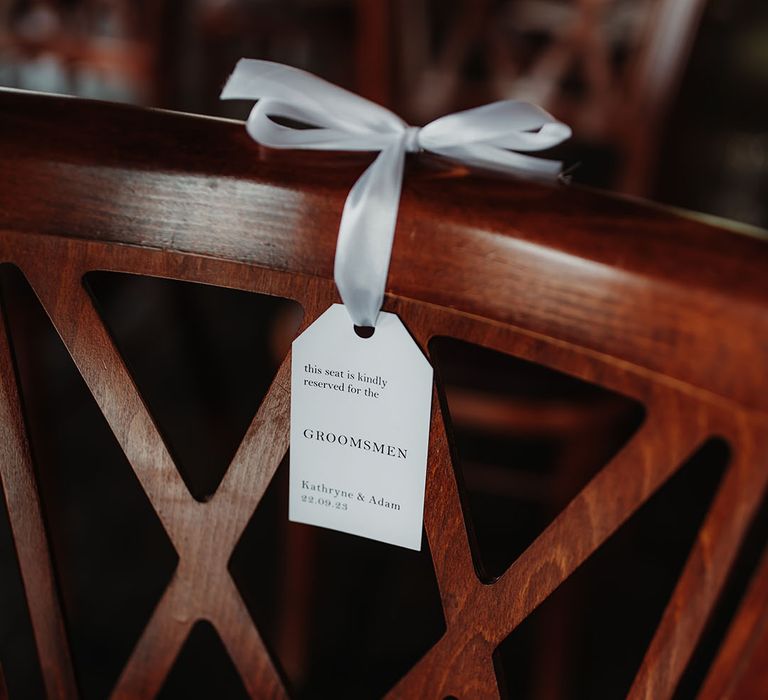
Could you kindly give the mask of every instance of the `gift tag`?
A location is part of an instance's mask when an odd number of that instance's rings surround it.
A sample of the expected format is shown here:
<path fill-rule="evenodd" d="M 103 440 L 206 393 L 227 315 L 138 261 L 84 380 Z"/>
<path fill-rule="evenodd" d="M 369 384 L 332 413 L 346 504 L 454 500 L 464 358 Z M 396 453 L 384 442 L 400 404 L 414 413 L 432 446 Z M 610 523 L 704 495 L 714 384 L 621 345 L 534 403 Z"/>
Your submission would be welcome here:
<path fill-rule="evenodd" d="M 334 304 L 293 342 L 292 351 L 289 520 L 319 526 L 418 550 L 421 546 L 423 511 L 433 375 L 432 367 L 396 315 L 381 311 L 374 333 L 369 339 L 358 336 L 343 304 Z"/>

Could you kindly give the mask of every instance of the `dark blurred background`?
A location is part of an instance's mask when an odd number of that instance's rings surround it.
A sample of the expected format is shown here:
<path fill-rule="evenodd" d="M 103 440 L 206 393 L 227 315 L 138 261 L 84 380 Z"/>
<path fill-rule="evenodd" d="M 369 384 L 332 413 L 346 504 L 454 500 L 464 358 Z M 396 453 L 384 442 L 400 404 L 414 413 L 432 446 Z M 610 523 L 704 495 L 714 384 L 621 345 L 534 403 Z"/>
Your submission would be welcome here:
<path fill-rule="evenodd" d="M 269 59 L 308 69 L 394 109 L 415 125 L 449 112 L 501 98 L 520 97 L 537 102 L 574 127 L 576 136 L 565 154 L 577 181 L 628 193 L 762 227 L 768 226 L 768 63 L 768 4 L 763 0 L 0 0 L 0 85 L 123 101 L 215 115 L 244 116 L 243 106 L 220 104 L 216 95 L 239 56 Z"/>
<path fill-rule="evenodd" d="M 730 219 L 758 236 L 768 217 L 768 2 L 759 0 L 0 0 L 0 85 L 234 117 L 246 116 L 248 105 L 218 102 L 218 92 L 239 57 L 264 58 L 300 66 L 390 107 L 414 124 L 495 99 L 518 96 L 538 102 L 574 127 L 575 137 L 562 152 L 576 181 Z M 76 368 L 19 269 L 0 265 L 0 293 L 13 350 L 79 687 L 84 699 L 107 697 L 178 561 L 175 552 Z M 419 553 L 287 521 L 286 460 L 229 561 L 230 571 L 295 698 L 380 698 L 446 629 L 427 542 Z M 428 347 L 449 432 L 477 574 L 490 583 L 503 572 L 642 425 L 645 408 L 630 398 L 534 364 L 448 338 L 435 338 Z M 288 300 L 174 281 L 95 271 L 83 280 L 151 412 L 192 495 L 203 502 L 214 493 L 301 321 L 302 309 Z M 615 699 L 626 694 L 729 459 L 729 445 L 714 439 L 700 446 L 676 475 L 498 648 L 495 657 L 500 687 L 509 697 Z M 0 666 L 11 698 L 42 698 L 41 678 L 4 504 L 0 498 Z M 212 626 L 200 621 L 184 647 L 160 695 L 164 698 L 243 698 L 243 686 Z M 678 699 L 694 697 L 768 537 L 768 504 L 763 506 L 678 692 Z"/>

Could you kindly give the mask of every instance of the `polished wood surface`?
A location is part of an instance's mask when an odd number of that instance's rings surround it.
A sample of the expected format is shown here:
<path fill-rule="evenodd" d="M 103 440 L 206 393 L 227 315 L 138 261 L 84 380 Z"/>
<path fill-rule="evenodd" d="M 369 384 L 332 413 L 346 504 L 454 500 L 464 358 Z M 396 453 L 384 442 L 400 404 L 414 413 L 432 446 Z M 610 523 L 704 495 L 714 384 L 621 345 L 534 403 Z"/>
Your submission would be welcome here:
<path fill-rule="evenodd" d="M 29 447 L 16 388 L 12 359 L 7 334 L 3 331 L 0 341 L 0 434 L 3 447 L 0 472 L 20 568 L 28 600 L 35 602 L 29 606 L 33 627 L 45 632 L 36 636 L 46 690 L 50 698 L 73 697 L 77 692 L 63 619 L 57 598 L 56 587 Z"/>
<path fill-rule="evenodd" d="M 550 186 L 467 172 L 421 154 L 409 159 L 384 309 L 398 313 L 424 351 L 433 336 L 456 337 L 554 368 L 642 401 L 648 414 L 642 428 L 496 582 L 482 584 L 475 571 L 439 400 L 433 401 L 425 522 L 447 624 L 446 634 L 389 692 L 391 698 L 497 698 L 499 691 L 491 656 L 499 643 L 655 492 L 709 436 L 723 436 L 731 445 L 733 457 L 630 691 L 629 698 L 670 698 L 684 670 L 768 483 L 768 381 L 764 361 L 768 340 L 768 245 L 766 241 L 647 205 L 561 185 Z M 305 327 L 338 298 L 332 279 L 333 251 L 344 197 L 371 157 L 342 154 L 269 153 L 250 141 L 240 123 L 0 90 L 0 249 L 3 261 L 19 266 L 41 301 L 132 466 L 179 555 L 179 566 L 112 692 L 118 698 L 152 697 L 159 689 L 195 620 L 205 617 L 215 625 L 252 698 L 285 697 L 285 687 L 226 568 L 230 554 L 288 447 L 289 358 L 285 360 L 215 495 L 203 504 L 191 498 L 124 364 L 81 282 L 90 270 L 111 270 L 212 284 L 291 298 L 303 305 Z M 31 474 L 14 374 L 4 341 L 0 358 L 1 474 L 48 693 L 52 697 L 76 697 L 59 605 L 50 583 L 51 565 Z M 734 642 L 742 665 L 765 654 L 761 627 L 744 622 L 712 668 L 729 677 Z"/>

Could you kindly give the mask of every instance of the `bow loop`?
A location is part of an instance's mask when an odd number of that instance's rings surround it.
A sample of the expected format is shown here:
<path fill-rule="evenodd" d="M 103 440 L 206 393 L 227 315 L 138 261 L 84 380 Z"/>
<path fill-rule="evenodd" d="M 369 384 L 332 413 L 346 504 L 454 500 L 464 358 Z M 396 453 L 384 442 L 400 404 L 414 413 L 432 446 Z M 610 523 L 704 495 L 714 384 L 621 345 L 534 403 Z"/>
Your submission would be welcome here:
<path fill-rule="evenodd" d="M 256 100 L 267 97 L 335 115 L 345 123 L 350 131 L 387 131 L 394 132 L 407 126 L 402 119 L 384 107 L 302 70 L 273 62 L 253 59 L 240 59 L 221 93 L 220 99 L 233 99 Z"/>
<path fill-rule="evenodd" d="M 257 100 L 245 126 L 253 140 L 272 148 L 379 152 L 377 156 L 349 192 L 341 218 L 334 269 L 336 285 L 355 325 L 374 326 L 383 300 L 402 184 L 405 153 L 428 150 L 472 166 L 553 178 L 560 172 L 561 163 L 519 153 L 545 150 L 570 137 L 571 129 L 537 106 L 515 100 L 504 100 L 442 117 L 421 128 L 410 126 L 388 109 L 301 70 L 267 61 L 240 59 L 220 98 Z"/>
<path fill-rule="evenodd" d="M 422 145 L 427 149 L 488 144 L 512 150 L 533 151 L 549 148 L 570 137 L 571 131 L 567 125 L 557 121 L 544 110 L 535 105 L 517 100 L 505 100 L 441 117 L 422 128 Z"/>
<path fill-rule="evenodd" d="M 249 135 L 260 144 L 273 148 L 286 149 L 338 150 L 351 151 L 379 151 L 395 141 L 404 130 L 395 131 L 349 130 L 344 120 L 329 112 L 320 110 L 314 107 L 299 105 L 271 98 L 262 97 L 250 113 L 246 125 Z"/>

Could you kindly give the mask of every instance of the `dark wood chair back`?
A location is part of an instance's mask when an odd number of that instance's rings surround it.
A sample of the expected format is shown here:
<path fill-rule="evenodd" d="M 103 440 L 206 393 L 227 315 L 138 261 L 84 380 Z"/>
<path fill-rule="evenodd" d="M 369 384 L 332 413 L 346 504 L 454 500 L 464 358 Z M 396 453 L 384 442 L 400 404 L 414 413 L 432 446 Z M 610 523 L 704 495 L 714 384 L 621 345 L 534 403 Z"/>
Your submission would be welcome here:
<path fill-rule="evenodd" d="M 497 646 L 563 583 L 713 435 L 729 442 L 731 459 L 632 684 L 629 698 L 672 698 L 766 490 L 768 449 L 768 245 L 757 236 L 656 207 L 565 186 L 549 186 L 468 173 L 429 156 L 417 156 L 408 163 L 384 309 L 397 313 L 427 355 L 434 337 L 455 338 L 542 365 L 626 395 L 645 406 L 645 421 L 624 447 L 599 471 L 501 576 L 490 582 L 478 578 L 449 441 L 441 386 L 435 388 L 424 525 L 446 620 L 446 632 L 388 693 L 391 698 L 486 698 L 500 695 L 493 659 Z M 119 676 L 113 698 L 151 698 L 159 691 L 193 624 L 201 618 L 212 622 L 252 698 L 286 697 L 285 684 L 227 568 L 230 555 L 288 449 L 290 358 L 285 359 L 214 496 L 202 503 L 191 497 L 116 346 L 83 286 L 83 276 L 94 270 L 176 279 L 294 299 L 304 310 L 303 329 L 338 298 L 331 271 L 343 199 L 370 156 L 266 152 L 249 140 L 241 123 L 8 91 L 0 94 L 0 262 L 15 265 L 27 279 L 85 381 L 179 555 L 178 567 Z M 3 333 L 0 345 L 0 473 L 47 696 L 74 699 L 78 691 L 8 337 Z M 760 565 L 705 679 L 700 698 L 747 697 L 765 681 L 768 562 Z"/>

